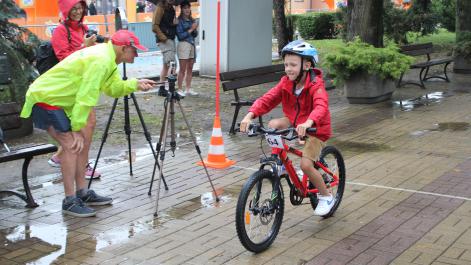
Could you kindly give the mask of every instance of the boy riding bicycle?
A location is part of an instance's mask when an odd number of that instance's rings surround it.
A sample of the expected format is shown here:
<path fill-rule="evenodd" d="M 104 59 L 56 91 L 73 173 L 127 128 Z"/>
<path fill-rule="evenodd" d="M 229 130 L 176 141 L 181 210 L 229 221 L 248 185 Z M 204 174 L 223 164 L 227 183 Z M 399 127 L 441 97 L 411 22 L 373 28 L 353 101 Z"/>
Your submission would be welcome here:
<path fill-rule="evenodd" d="M 321 71 L 314 67 L 318 59 L 317 50 L 308 43 L 300 40 L 296 40 L 286 45 L 282 50 L 282 55 L 286 74 L 277 85 L 255 101 L 240 124 L 240 131 L 247 132 L 248 126 L 254 118 L 268 113 L 281 102 L 283 112 L 285 117 L 270 120 L 268 127 L 276 129 L 284 129 L 290 127 L 295 127 L 297 132 L 300 137 L 308 136 L 305 141 L 301 141 L 304 145 L 301 161 L 301 169 L 319 191 L 318 198 L 319 202 L 314 212 L 315 215 L 322 216 L 328 213 L 335 204 L 335 199 L 327 188 L 321 174 L 314 166 L 313 162 L 317 160 L 325 143 L 331 136 L 331 119 L 328 104 L 328 95 L 325 89 Z M 316 127 L 317 131 L 314 135 L 306 134 L 306 128 Z"/>

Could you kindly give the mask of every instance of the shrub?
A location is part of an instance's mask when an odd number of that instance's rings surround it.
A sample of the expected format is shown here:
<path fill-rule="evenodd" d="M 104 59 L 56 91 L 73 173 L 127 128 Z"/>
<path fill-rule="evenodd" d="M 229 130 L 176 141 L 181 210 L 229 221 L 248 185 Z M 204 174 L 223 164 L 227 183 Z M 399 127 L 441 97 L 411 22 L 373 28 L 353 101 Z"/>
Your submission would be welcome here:
<path fill-rule="evenodd" d="M 301 16 L 297 17 L 297 27 L 302 38 L 307 39 L 330 39 L 335 38 L 338 33 L 336 23 L 336 17 L 335 13 L 318 13 L 316 14 L 308 14 Z"/>
<path fill-rule="evenodd" d="M 385 79 L 397 79 L 405 71 L 409 68 L 414 58 L 400 53 L 398 47 L 392 43 L 384 48 L 377 48 L 371 45 L 362 42 L 357 38 L 355 41 L 347 43 L 347 45 L 336 50 L 335 52 L 327 54 L 325 58 L 325 64 L 329 70 L 330 73 L 335 75 L 337 81 L 348 79 L 353 73 L 366 72 L 370 74 L 376 74 Z"/>
<path fill-rule="evenodd" d="M 456 0 L 436 0 L 432 1 L 432 9 L 435 15 L 437 16 L 438 22 L 440 26 L 448 30 L 448 31 L 455 32 L 456 20 Z"/>

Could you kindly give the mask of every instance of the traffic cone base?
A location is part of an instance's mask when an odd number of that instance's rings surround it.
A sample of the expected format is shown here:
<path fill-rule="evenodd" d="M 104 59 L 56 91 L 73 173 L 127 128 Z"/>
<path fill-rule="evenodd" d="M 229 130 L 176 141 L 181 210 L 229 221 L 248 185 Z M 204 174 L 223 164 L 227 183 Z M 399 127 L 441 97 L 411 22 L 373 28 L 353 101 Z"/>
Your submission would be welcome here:
<path fill-rule="evenodd" d="M 220 169 L 228 167 L 236 163 L 234 162 L 236 161 L 228 160 L 225 154 L 221 127 L 219 116 L 215 116 L 214 123 L 209 148 L 207 159 L 203 160 L 205 165 L 212 168 L 216 168 Z M 201 166 L 204 164 L 201 161 L 196 163 Z"/>

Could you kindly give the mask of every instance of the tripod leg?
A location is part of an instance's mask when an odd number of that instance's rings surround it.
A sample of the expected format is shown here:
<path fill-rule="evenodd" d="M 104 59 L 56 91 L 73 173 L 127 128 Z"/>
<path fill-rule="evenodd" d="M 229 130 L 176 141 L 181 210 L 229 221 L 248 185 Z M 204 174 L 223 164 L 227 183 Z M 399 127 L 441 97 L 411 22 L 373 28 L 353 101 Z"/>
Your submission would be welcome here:
<path fill-rule="evenodd" d="M 124 107 L 125 121 L 124 130 L 127 137 L 128 147 L 129 163 L 130 171 L 130 175 L 133 176 L 132 160 L 131 145 L 131 130 L 130 126 L 129 107 L 129 101 L 128 103 L 129 98 L 128 96 L 124 96 Z"/>
<path fill-rule="evenodd" d="M 194 135 L 190 125 L 187 119 L 181 104 L 180 101 L 177 101 L 183 118 L 190 133 L 191 137 L 192 140 L 196 150 L 203 165 L 204 169 L 209 181 L 211 186 L 213 190 L 214 195 L 216 199 L 216 202 L 219 202 L 219 198 L 216 191 L 211 179 L 209 173 L 205 164 L 203 158 L 201 154 L 200 148 L 196 141 L 196 139 Z"/>
<path fill-rule="evenodd" d="M 162 124 L 160 133 L 159 140 L 156 146 L 156 156 L 151 179 L 148 194 L 150 197 L 152 189 L 157 166 L 160 170 L 160 166 L 158 164 L 158 159 L 162 146 L 163 139 L 164 135 L 164 125 L 167 119 L 167 104 L 168 106 L 167 99 L 164 104 L 164 116 L 162 120 Z M 164 185 L 165 189 L 168 190 L 168 187 L 164 178 L 163 177 Z"/>
<path fill-rule="evenodd" d="M 171 137 L 170 146 L 174 157 L 175 153 L 174 155 L 176 149 L 175 130 L 175 124 L 174 120 L 175 112 L 174 104 L 175 100 L 173 99 L 171 100 L 170 101 L 170 121 Z"/>
<path fill-rule="evenodd" d="M 144 134 L 152 152 L 156 162 L 154 166 L 154 170 L 152 178 L 152 182 L 155 171 L 155 166 L 159 167 L 160 169 L 160 166 L 157 161 L 158 161 L 158 150 L 156 153 L 152 145 L 152 139 L 151 135 L 148 130 L 143 117 L 139 106 L 134 93 L 131 93 L 131 97 L 133 101 L 133 103 L 135 107 L 142 127 L 144 132 Z M 166 183 L 165 179 L 162 174 L 161 178 L 162 177 L 163 178 L 165 189 L 168 190 L 168 187 Z M 151 192 L 151 186 L 148 193 L 150 196 Z"/>
<path fill-rule="evenodd" d="M 162 174 L 164 166 L 165 152 L 165 148 L 167 140 L 168 124 L 168 120 L 170 109 L 168 105 L 167 104 L 165 111 L 165 115 L 166 119 L 164 120 L 162 125 L 163 127 L 163 138 L 161 138 L 163 142 L 163 148 L 161 152 L 160 153 L 160 159 L 161 161 L 159 171 L 159 176 L 162 176 Z M 160 192 L 160 189 L 162 178 L 159 177 L 158 187 L 157 189 L 156 206 L 154 216 L 156 217 L 158 214 L 158 208 Z"/>
<path fill-rule="evenodd" d="M 108 134 L 112 119 L 117 105 L 118 99 L 119 98 L 115 98 L 106 126 L 103 134 L 102 139 L 100 146 L 94 165 L 92 172 L 92 174 L 88 184 L 88 188 L 90 188 L 93 180 L 93 177 L 97 167 L 99 159 L 100 158 L 103 147 L 107 139 Z"/>

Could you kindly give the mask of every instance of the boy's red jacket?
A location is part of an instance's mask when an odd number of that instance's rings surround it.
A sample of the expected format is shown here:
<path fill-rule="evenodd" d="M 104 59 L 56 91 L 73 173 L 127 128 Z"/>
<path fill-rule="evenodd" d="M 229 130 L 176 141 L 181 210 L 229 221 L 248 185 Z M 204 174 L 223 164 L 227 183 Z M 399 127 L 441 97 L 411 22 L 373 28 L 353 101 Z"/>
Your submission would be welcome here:
<path fill-rule="evenodd" d="M 290 121 L 294 127 L 304 122 L 309 118 L 314 121 L 313 127 L 317 127 L 316 137 L 323 141 L 328 140 L 331 136 L 331 118 L 328 106 L 328 95 L 325 88 L 321 70 L 313 69 L 312 73 L 307 77 L 301 94 L 297 97 L 294 93 L 294 82 L 289 80 L 287 76 L 284 76 L 277 85 L 255 101 L 249 110 L 250 112 L 254 113 L 255 117 L 263 115 L 269 112 L 281 102 L 284 114 Z M 310 79 L 314 77 L 312 82 Z"/>

